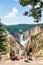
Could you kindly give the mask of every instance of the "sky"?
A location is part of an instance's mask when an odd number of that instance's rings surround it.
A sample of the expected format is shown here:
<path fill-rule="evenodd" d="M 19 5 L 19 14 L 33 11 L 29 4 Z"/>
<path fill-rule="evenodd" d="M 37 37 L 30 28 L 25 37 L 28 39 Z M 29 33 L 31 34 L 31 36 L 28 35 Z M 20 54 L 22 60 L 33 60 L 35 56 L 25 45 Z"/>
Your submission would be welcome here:
<path fill-rule="evenodd" d="M 19 2 L 19 0 L 0 0 L 0 16 L 1 22 L 5 24 L 6 25 L 10 25 L 23 24 L 35 24 L 34 19 L 31 17 L 23 16 L 23 13 L 31 8 L 29 7 L 31 6 L 22 7 Z M 38 23 L 43 23 L 43 17 L 42 15 L 41 21 Z M 43 16 L 43 13 L 42 14 Z"/>

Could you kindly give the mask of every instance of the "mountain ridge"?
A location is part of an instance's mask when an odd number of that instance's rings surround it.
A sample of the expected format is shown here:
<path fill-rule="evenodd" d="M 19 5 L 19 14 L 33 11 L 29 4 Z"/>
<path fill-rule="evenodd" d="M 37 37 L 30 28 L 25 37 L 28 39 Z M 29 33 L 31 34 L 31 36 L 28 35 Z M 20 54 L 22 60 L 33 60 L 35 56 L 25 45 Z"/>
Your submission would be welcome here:
<path fill-rule="evenodd" d="M 36 26 L 42 26 L 43 29 L 43 24 L 19 24 L 17 25 L 6 25 L 6 30 L 11 33 L 12 32 L 16 32 L 22 34 L 24 32 L 29 31 Z"/>

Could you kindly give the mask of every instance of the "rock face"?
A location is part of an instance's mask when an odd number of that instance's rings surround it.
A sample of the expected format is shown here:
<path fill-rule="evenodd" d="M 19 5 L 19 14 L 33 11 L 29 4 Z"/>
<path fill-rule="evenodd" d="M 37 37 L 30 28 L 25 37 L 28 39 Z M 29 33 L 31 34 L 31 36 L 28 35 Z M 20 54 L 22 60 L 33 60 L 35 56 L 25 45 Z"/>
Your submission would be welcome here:
<path fill-rule="evenodd" d="M 20 49 L 21 50 L 22 45 L 25 46 L 27 45 L 28 46 L 28 44 L 30 44 L 32 42 L 32 45 L 35 43 L 36 44 L 36 48 L 39 47 L 42 41 L 43 41 L 43 26 L 41 27 L 39 26 L 33 27 L 31 30 L 28 30 L 22 33 L 21 35 L 20 33 L 17 33 L 17 35 L 18 37 L 17 37 L 18 39 L 15 38 L 15 37 L 11 35 L 10 33 L 8 33 L 8 38 L 7 41 L 8 43 L 7 44 L 8 44 L 8 48 L 10 52 L 11 49 L 15 49 L 18 54 Z M 31 36 L 37 36 L 31 41 Z M 39 34 L 41 32 L 41 34 Z M 19 43 L 21 43 L 19 44 Z M 22 44 L 20 45 L 20 44 Z M 14 31 L 13 32 L 14 32 Z M 16 33 L 15 33 L 16 34 Z"/>
<path fill-rule="evenodd" d="M 41 27 L 40 26 L 37 26 L 29 31 L 23 32 L 23 34 L 21 34 L 19 38 L 20 39 L 20 43 L 22 43 L 23 44 L 24 43 L 24 45 L 27 44 L 28 42 L 30 42 L 31 39 L 31 36 L 36 36 L 37 35 L 38 38 L 40 37 L 41 39 L 43 39 L 43 28 L 41 29 Z M 40 35 L 37 34 L 41 33 L 41 37 L 40 37 Z M 39 39 L 36 39 L 39 40 Z M 42 37 L 42 38 L 41 37 Z"/>
<path fill-rule="evenodd" d="M 15 37 L 11 35 L 8 35 L 9 37 L 8 39 L 10 39 L 11 41 L 14 41 L 14 38 L 16 38 L 20 43 L 24 45 L 26 44 L 29 42 L 31 36 L 33 36 L 41 32 L 43 32 L 43 27 L 38 26 L 34 27 L 31 30 L 26 31 L 21 34 L 20 34 L 16 32 L 15 34 L 14 31 L 13 32 L 16 37 Z M 42 34 L 43 35 L 43 33 Z M 12 39 L 12 40 L 11 40 Z M 24 44 L 23 44 L 24 43 Z"/>
<path fill-rule="evenodd" d="M 31 30 L 31 35 L 35 35 L 41 32 L 41 28 L 38 26 L 37 26 Z"/>
<path fill-rule="evenodd" d="M 8 28 L 5 30 L 9 31 L 10 34 L 14 36 L 14 38 L 16 38 L 20 43 L 23 39 L 24 41 L 29 38 L 27 37 L 31 37 L 30 36 L 38 34 L 38 33 L 43 31 L 43 24 L 22 24 L 18 25 L 13 25 L 9 26 L 11 25 L 5 27 Z M 23 34 L 22 39 L 20 42 L 21 34 Z"/>
<path fill-rule="evenodd" d="M 8 52 L 12 51 L 13 50 L 17 53 L 19 53 L 19 49 L 20 51 L 23 47 L 18 41 L 17 39 L 16 41 L 16 37 L 15 39 L 8 31 L 7 33 L 7 40 Z"/>

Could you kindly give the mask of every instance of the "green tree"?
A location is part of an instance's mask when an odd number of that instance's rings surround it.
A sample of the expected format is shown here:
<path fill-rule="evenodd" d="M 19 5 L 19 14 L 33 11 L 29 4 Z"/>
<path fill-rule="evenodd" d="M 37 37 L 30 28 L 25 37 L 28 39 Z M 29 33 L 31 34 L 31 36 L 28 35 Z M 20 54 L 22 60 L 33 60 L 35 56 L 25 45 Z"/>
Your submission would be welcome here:
<path fill-rule="evenodd" d="M 0 21 L 0 54 L 2 52 L 6 52 L 7 48 L 7 44 L 5 43 L 7 38 L 6 35 L 5 28 L 4 30 L 4 26 Z M 1 22 L 1 18 L 0 20 Z"/>
<path fill-rule="evenodd" d="M 25 11 L 24 15 L 27 16 L 32 16 L 34 18 L 34 22 L 38 22 L 41 21 L 42 14 L 43 4 L 43 0 L 20 0 L 20 5 L 24 6 L 23 7 L 27 5 L 30 5 L 31 7 L 32 8 L 28 11 Z"/>

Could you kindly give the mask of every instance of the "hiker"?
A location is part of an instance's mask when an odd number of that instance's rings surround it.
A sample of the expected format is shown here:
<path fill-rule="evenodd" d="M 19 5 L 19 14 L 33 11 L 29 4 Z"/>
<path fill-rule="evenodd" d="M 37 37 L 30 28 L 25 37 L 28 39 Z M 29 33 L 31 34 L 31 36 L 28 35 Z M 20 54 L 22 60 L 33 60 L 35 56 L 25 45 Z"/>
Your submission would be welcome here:
<path fill-rule="evenodd" d="M 16 60 L 15 51 L 13 51 L 15 50 L 11 51 L 10 56 L 11 60 Z"/>
<path fill-rule="evenodd" d="M 27 58 L 28 60 L 32 60 L 32 47 L 29 47 L 28 51 L 27 52 Z"/>
<path fill-rule="evenodd" d="M 12 60 L 19 60 L 23 58 L 19 56 L 18 56 L 15 51 L 12 51 L 10 54 L 11 61 Z"/>

